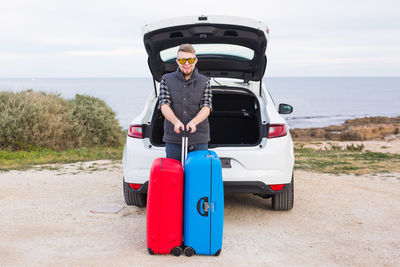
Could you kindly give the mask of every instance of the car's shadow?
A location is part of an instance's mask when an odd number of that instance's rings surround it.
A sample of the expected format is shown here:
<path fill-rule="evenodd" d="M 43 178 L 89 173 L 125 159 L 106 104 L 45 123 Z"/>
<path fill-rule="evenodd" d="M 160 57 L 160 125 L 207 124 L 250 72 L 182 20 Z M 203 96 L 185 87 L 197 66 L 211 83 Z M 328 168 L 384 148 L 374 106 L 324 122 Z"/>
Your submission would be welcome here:
<path fill-rule="evenodd" d="M 233 210 L 246 208 L 244 209 L 249 210 L 260 209 L 265 210 L 271 210 L 271 200 L 269 199 L 264 199 L 258 196 L 254 195 L 250 193 L 225 193 L 224 202 L 225 200 L 224 206 L 225 210 Z"/>

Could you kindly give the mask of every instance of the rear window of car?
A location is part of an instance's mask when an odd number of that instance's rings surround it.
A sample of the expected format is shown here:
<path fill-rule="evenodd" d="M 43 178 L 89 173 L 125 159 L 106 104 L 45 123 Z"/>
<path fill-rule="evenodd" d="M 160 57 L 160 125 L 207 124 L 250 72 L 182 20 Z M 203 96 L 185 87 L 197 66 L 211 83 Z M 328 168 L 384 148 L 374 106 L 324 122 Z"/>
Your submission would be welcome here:
<path fill-rule="evenodd" d="M 251 49 L 243 46 L 228 44 L 193 44 L 197 56 L 212 57 L 219 56 L 217 57 L 222 57 L 235 58 L 239 60 L 248 61 L 252 60 L 254 57 L 254 51 Z M 160 52 L 160 57 L 164 62 L 168 62 L 176 59 L 177 53 L 179 46 L 166 49 Z"/>

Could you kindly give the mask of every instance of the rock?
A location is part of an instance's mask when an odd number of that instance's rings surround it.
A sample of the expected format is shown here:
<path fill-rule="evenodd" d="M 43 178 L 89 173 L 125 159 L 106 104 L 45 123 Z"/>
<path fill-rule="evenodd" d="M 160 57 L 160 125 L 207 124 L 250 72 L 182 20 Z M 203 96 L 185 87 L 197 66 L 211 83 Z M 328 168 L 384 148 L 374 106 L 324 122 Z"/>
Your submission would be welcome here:
<path fill-rule="evenodd" d="M 393 135 L 398 135 L 400 132 L 400 116 L 391 118 L 387 117 L 375 117 L 361 118 L 345 121 L 345 123 L 339 126 L 331 126 L 318 128 L 298 129 L 291 129 L 290 132 L 295 141 L 322 141 L 326 140 L 345 141 L 357 141 L 376 140 L 385 139 L 386 136 Z"/>

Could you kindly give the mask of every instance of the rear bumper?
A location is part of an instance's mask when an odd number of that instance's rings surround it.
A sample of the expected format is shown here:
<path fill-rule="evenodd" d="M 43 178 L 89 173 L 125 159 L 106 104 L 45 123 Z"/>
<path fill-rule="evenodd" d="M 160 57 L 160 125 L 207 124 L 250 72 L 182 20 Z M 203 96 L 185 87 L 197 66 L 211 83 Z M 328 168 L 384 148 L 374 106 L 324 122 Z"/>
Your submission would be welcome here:
<path fill-rule="evenodd" d="M 285 186 L 281 189 L 283 190 L 276 191 L 272 190 L 271 187 L 262 182 L 258 181 L 225 181 L 224 184 L 224 193 L 251 193 L 256 194 L 262 196 L 268 196 L 272 195 L 286 191 L 287 187 L 285 183 Z M 142 194 L 147 194 L 148 186 L 148 181 L 147 181 L 136 191 Z M 128 191 L 129 190 L 135 191 L 129 187 Z"/>
<path fill-rule="evenodd" d="M 141 185 L 139 189 L 135 190 L 130 187 L 129 185 L 127 188 L 127 190 L 133 192 L 137 192 L 141 194 L 147 194 L 148 186 L 148 181 L 145 182 L 145 183 Z"/>
<path fill-rule="evenodd" d="M 228 181 L 224 182 L 224 192 L 227 193 L 251 193 L 256 194 L 262 196 L 275 195 L 273 194 L 280 193 L 286 191 L 287 187 L 285 183 L 285 185 L 281 190 L 277 191 L 272 190 L 271 187 L 260 181 L 243 181 L 245 182 L 237 181 Z"/>

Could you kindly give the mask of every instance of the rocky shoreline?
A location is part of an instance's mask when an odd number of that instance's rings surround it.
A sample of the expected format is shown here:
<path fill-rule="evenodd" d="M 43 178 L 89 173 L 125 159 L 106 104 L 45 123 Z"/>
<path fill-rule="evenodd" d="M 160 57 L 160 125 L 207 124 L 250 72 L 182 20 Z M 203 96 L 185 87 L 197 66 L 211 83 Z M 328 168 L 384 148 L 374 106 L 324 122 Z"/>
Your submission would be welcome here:
<path fill-rule="evenodd" d="M 394 117 L 384 117 L 379 116 L 375 117 L 370 117 L 347 120 L 342 125 L 317 128 L 300 128 L 290 129 L 290 132 L 294 141 L 357 141 L 380 140 L 385 140 L 388 136 L 399 135 L 400 133 L 400 116 Z"/>

